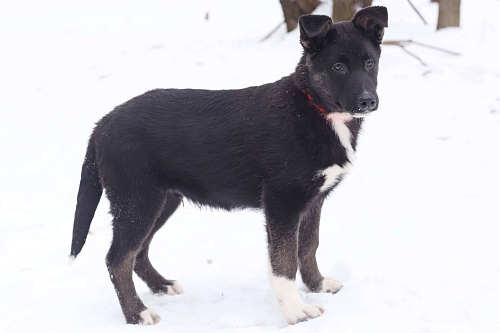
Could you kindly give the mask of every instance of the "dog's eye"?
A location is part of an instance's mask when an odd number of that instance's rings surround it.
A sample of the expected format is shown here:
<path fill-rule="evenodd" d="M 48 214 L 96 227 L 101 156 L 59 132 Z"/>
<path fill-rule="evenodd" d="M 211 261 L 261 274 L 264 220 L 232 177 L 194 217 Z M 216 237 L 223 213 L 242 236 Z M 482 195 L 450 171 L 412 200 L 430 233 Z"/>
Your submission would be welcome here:
<path fill-rule="evenodd" d="M 334 69 L 337 71 L 340 71 L 344 69 L 343 65 L 339 63 L 338 63 L 334 65 L 333 68 Z"/>
<path fill-rule="evenodd" d="M 367 59 L 369 60 L 366 60 L 365 64 L 367 68 L 369 68 L 373 67 L 374 63 L 375 62 L 371 59 Z"/>

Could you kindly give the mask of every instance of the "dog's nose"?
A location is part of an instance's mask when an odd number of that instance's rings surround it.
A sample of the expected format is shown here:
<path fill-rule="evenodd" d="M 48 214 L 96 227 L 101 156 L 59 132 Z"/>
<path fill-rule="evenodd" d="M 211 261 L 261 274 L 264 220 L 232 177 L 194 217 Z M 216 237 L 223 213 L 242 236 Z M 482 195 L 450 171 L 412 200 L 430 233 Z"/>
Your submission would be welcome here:
<path fill-rule="evenodd" d="M 376 109 L 377 107 L 377 101 L 375 96 L 370 94 L 362 94 L 358 99 L 358 109 L 361 111 L 372 111 Z"/>

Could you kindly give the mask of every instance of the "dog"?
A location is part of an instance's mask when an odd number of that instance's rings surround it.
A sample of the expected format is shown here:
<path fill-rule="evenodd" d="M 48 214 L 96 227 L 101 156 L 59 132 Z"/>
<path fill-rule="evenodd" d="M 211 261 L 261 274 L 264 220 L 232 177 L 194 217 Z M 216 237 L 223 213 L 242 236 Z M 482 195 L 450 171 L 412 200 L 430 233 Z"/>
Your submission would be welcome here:
<path fill-rule="evenodd" d="M 82 169 L 74 221 L 71 257 L 76 258 L 84 244 L 96 209 L 104 189 L 110 202 L 110 212 L 113 218 L 113 240 L 106 258 L 106 264 L 127 323 L 148 325 L 158 323 L 161 317 L 153 310 L 146 307 L 137 295 L 132 278 L 134 270 L 155 294 L 181 294 L 183 290 L 178 281 L 165 279 L 150 263 L 148 251 L 153 236 L 176 210 L 184 197 L 198 205 L 230 210 L 241 208 L 261 209 L 265 215 L 270 264 L 269 279 L 286 322 L 293 324 L 320 316 L 325 310 L 321 306 L 305 304 L 300 297 L 295 280 L 298 269 L 309 292 L 335 294 L 342 286 L 341 282 L 321 275 L 315 258 L 321 210 L 324 200 L 351 169 L 363 118 L 378 108 L 377 79 L 383 34 L 389 23 L 386 7 L 376 6 L 359 10 L 351 21 L 335 23 L 326 15 L 306 15 L 299 18 L 300 37 L 303 53 L 294 73 L 273 83 L 236 90 L 156 89 L 136 97 L 117 107 L 97 123 L 90 137 Z"/>

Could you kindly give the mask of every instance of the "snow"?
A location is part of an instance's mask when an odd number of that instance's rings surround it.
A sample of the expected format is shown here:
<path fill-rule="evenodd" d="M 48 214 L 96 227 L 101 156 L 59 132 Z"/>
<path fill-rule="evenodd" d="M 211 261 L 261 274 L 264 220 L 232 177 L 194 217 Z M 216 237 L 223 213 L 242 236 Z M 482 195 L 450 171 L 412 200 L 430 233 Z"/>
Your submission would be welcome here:
<path fill-rule="evenodd" d="M 318 304 L 327 310 L 320 318 L 288 327 L 268 282 L 266 240 L 262 213 L 247 211 L 230 213 L 197 208 L 186 202 L 156 237 L 151 250 L 152 261 L 166 278 L 179 280 L 185 291 L 181 296 L 154 296 L 139 279 L 135 279 L 140 298 L 163 318 L 158 325 L 146 327 L 126 325 L 103 261 L 111 238 L 107 201 L 102 200 L 83 251 L 71 266 L 67 265 L 76 195 L 86 143 L 94 122 L 117 105 L 149 89 L 161 87 L 229 89 L 272 82 L 292 72 L 301 54 L 297 31 L 286 35 L 283 26 L 266 42 L 259 41 L 283 19 L 278 1 L 258 0 L 247 2 L 214 0 L 168 1 L 25 1 L 3 2 L 0 17 L 0 116 L 0 332 L 182 332 L 338 332 L 500 332 L 500 269 L 498 232 L 500 113 L 500 33 L 494 13 L 500 12 L 499 0 L 462 0 L 462 26 L 436 32 L 437 5 L 425 0 L 412 1 L 430 23 L 426 27 L 405 0 L 380 0 L 375 3 L 388 6 L 390 21 L 385 40 L 410 39 L 461 53 L 458 57 L 416 45 L 407 46 L 426 63 L 426 67 L 396 46 L 384 46 L 379 77 L 380 109 L 366 120 L 353 170 L 327 201 L 323 210 L 318 261 L 323 274 L 340 280 L 345 285 L 338 294 L 308 294 L 299 281 L 300 295 L 307 304 Z M 316 12 L 329 15 L 332 2 L 325 2 Z"/>

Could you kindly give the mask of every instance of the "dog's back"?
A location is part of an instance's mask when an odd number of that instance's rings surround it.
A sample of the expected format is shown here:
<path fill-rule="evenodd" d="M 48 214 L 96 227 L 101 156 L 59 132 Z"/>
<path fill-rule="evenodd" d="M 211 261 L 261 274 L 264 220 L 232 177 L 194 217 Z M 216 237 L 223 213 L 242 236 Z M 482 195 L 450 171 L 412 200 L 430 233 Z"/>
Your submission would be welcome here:
<path fill-rule="evenodd" d="M 343 155 L 322 151 L 331 147 L 338 138 L 331 135 L 331 128 L 320 115 L 309 112 L 300 105 L 307 103 L 302 92 L 296 92 L 291 78 L 287 77 L 274 84 L 237 90 L 210 91 L 206 90 L 154 90 L 137 97 L 118 107 L 99 122 L 95 129 L 94 138 L 98 147 L 97 162 L 102 181 L 109 186 L 117 177 L 120 183 L 140 182 L 144 184 L 151 182 L 156 186 L 177 190 L 190 200 L 203 205 L 227 209 L 242 207 L 260 208 L 261 193 L 263 180 L 274 180 L 276 186 L 286 187 L 292 180 L 304 191 L 308 191 L 316 172 L 336 163 L 332 158 Z M 303 179 L 298 179 L 296 175 L 303 175 Z"/>

